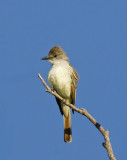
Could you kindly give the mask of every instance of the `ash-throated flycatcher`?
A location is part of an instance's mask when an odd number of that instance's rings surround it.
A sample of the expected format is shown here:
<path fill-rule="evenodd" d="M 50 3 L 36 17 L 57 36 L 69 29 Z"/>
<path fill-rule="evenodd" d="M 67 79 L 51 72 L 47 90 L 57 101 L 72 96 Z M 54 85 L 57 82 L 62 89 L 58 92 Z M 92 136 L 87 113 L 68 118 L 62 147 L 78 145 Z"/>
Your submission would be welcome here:
<path fill-rule="evenodd" d="M 76 71 L 69 63 L 69 59 L 66 55 L 66 54 L 62 49 L 62 48 L 58 46 L 54 46 L 50 51 L 47 57 L 42 58 L 42 60 L 48 60 L 52 65 L 52 67 L 48 74 L 48 80 L 51 87 L 54 90 L 69 103 L 74 104 L 75 104 L 76 92 L 77 83 L 79 78 L 79 77 Z M 64 104 L 57 98 L 56 99 L 57 103 L 59 107 L 61 113 L 64 117 L 64 141 L 67 142 L 71 142 L 72 140 L 71 121 L 71 116 L 70 107 L 69 107 Z"/>

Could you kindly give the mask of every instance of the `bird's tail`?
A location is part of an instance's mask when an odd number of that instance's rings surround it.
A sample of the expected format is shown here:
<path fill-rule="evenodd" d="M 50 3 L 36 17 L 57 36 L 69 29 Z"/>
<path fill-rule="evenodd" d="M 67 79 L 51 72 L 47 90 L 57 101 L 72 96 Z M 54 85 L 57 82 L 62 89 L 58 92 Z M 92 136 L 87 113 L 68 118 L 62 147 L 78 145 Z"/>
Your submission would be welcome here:
<path fill-rule="evenodd" d="M 64 141 L 68 143 L 72 141 L 72 137 L 71 124 L 71 112 L 70 107 L 66 106 L 64 106 L 65 111 L 66 109 L 66 114 L 64 114 Z"/>

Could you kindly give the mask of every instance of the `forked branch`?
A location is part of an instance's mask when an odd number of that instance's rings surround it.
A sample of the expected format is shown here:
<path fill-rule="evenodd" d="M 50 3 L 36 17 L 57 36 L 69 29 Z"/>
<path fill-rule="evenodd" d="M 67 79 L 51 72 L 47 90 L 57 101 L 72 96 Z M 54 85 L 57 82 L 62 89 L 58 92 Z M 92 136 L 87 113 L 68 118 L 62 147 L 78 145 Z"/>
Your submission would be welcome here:
<path fill-rule="evenodd" d="M 110 160 L 116 160 L 115 156 L 114 156 L 112 148 L 109 137 L 109 131 L 104 129 L 92 116 L 88 113 L 86 109 L 82 108 L 84 109 L 79 109 L 73 105 L 66 102 L 65 99 L 64 99 L 60 96 L 54 91 L 51 90 L 50 87 L 49 87 L 39 73 L 38 76 L 39 77 L 43 84 L 46 88 L 46 92 L 47 92 L 53 95 L 58 98 L 65 104 L 71 108 L 75 111 L 87 117 L 95 126 L 100 132 L 103 136 L 105 140 L 105 141 L 106 142 L 102 143 L 103 147 L 107 150 L 108 156 Z"/>

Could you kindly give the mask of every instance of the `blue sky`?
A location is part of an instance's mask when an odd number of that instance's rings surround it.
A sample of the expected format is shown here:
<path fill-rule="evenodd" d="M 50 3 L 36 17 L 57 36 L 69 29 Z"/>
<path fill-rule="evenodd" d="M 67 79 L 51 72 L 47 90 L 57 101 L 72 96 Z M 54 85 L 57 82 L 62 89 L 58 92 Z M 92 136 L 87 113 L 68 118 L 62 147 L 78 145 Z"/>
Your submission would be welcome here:
<path fill-rule="evenodd" d="M 106 129 L 110 130 L 110 138 L 114 153 L 117 159 L 126 159 L 127 129 L 126 125 L 127 105 L 127 1 L 109 0 L 105 1 L 99 0 L 66 0 L 62 1 L 54 0 L 24 0 L 20 1 L 12 0 L 1 0 L 0 3 L 0 160 L 40 160 L 44 159 L 46 160 L 53 159 L 57 160 L 84 159 L 91 160 L 96 159 L 100 160 L 104 159 L 108 159 L 106 151 L 102 146 L 103 138 L 96 128 L 84 117 L 76 113 L 72 117 L 73 142 L 69 144 L 64 143 L 63 138 L 63 119 L 53 96 L 45 92 L 45 89 L 37 76 L 39 72 L 46 81 L 47 74 L 51 66 L 48 62 L 39 60 L 43 57 L 46 56 L 51 48 L 56 45 L 60 45 L 67 54 L 70 59 L 70 63 L 75 67 L 80 76 L 77 91 L 76 107 L 80 108 L 84 108 Z"/>

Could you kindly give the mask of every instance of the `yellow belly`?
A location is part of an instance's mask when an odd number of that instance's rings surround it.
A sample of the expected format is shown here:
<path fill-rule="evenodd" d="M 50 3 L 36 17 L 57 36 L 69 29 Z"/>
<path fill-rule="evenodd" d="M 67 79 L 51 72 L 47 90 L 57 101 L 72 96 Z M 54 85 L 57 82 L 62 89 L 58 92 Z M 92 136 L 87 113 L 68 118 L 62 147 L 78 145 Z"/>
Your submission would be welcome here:
<path fill-rule="evenodd" d="M 67 99 L 70 97 L 71 89 L 71 72 L 69 67 L 67 66 L 55 66 L 54 68 L 53 66 L 48 75 L 48 80 L 51 87 L 55 90 L 56 90 L 57 93 L 64 98 Z"/>

